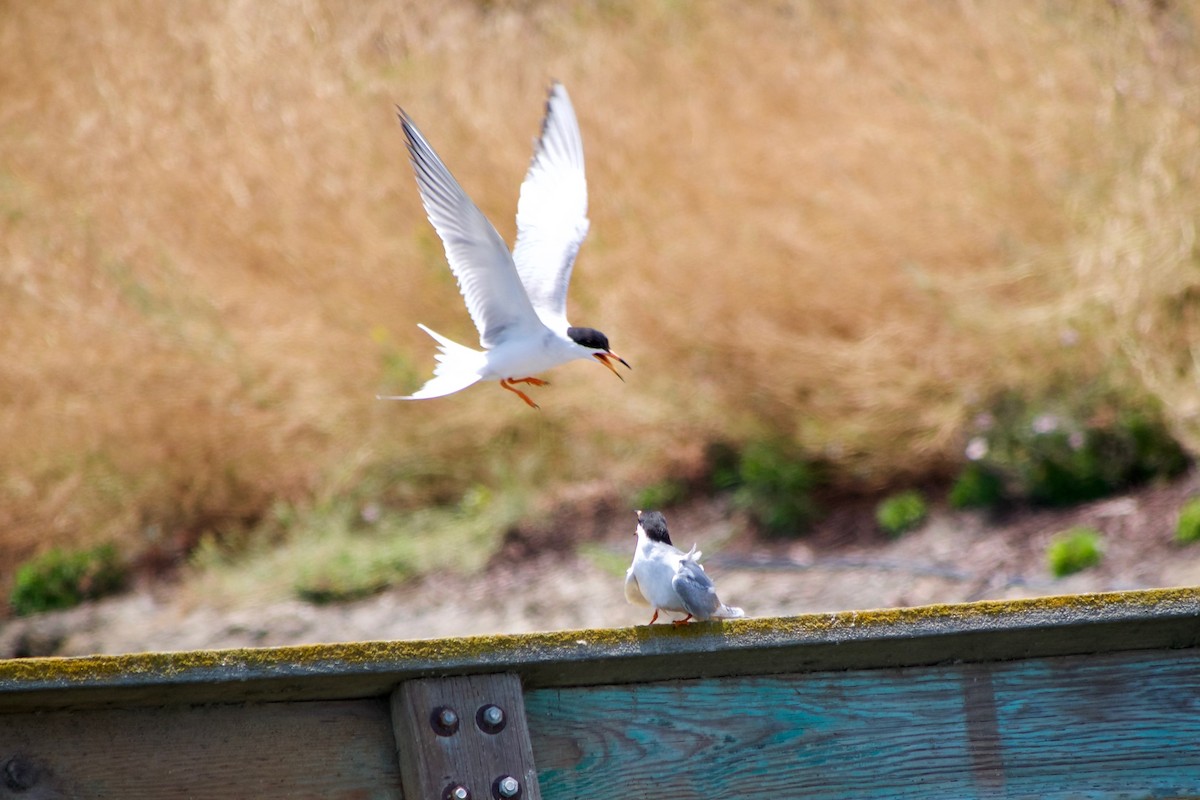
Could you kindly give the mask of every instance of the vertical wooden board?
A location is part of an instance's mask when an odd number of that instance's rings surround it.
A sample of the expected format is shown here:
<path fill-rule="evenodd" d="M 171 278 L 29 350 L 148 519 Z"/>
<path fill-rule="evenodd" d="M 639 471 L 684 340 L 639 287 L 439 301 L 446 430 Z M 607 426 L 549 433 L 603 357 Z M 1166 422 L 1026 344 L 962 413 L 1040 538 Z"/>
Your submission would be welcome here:
<path fill-rule="evenodd" d="M 260 798 L 337 798 L 343 800 L 398 800 L 401 796 L 399 772 L 386 702 L 379 700 L 303 702 L 18 714 L 0 716 L 0 800 L 40 798 L 111 798 L 149 800 Z"/>
<path fill-rule="evenodd" d="M 514 674 L 488 674 L 484 675 L 410 680 L 401 685 L 392 695 L 392 716 L 406 797 L 442 800 L 448 787 L 458 785 L 467 789 L 474 800 L 489 800 L 495 796 L 497 780 L 507 775 L 519 781 L 519 800 L 541 800 L 524 707 L 524 698 L 520 678 Z M 442 728 L 442 736 L 436 732 L 433 720 L 438 709 L 451 709 L 459 720 L 452 729 Z M 500 729 L 492 729 L 481 720 L 481 713 L 491 705 L 503 710 L 504 722 Z"/>
<path fill-rule="evenodd" d="M 1070 657 L 989 664 L 720 679 L 531 691 L 525 699 L 544 798 L 749 798 L 753 797 L 860 798 L 1082 798 L 1086 800 L 1200 797 L 1200 653 L 1192 650 L 1123 653 L 1104 657 Z"/>

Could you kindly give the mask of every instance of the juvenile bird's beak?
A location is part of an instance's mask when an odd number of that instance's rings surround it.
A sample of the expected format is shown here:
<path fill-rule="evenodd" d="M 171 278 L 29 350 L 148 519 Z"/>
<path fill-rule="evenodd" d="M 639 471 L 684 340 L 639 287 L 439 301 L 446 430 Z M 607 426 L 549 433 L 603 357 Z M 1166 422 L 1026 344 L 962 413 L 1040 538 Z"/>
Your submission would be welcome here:
<path fill-rule="evenodd" d="M 617 370 L 615 366 L 612 362 L 615 361 L 619 362 L 627 368 L 631 369 L 630 365 L 622 358 L 611 351 L 594 353 L 594 355 L 597 359 L 616 376 L 624 382 L 624 379 Z"/>

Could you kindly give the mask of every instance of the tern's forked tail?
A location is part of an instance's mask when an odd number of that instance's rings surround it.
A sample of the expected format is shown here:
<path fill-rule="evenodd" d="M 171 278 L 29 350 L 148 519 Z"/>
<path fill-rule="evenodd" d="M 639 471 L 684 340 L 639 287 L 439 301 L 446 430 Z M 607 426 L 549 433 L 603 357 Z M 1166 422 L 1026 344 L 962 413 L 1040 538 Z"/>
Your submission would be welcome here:
<path fill-rule="evenodd" d="M 745 613 L 743 609 L 738 607 L 733 607 L 722 604 L 719 609 L 710 616 L 715 619 L 734 619 L 744 617 Z"/>
<path fill-rule="evenodd" d="M 419 390 L 408 396 L 379 397 L 381 399 L 427 399 L 445 396 L 462 390 L 481 380 L 480 371 L 486 362 L 486 356 L 483 352 L 467 347 L 445 337 L 422 324 L 417 325 L 439 343 L 439 352 L 436 358 L 438 364 L 434 370 L 434 377 L 425 383 Z"/>

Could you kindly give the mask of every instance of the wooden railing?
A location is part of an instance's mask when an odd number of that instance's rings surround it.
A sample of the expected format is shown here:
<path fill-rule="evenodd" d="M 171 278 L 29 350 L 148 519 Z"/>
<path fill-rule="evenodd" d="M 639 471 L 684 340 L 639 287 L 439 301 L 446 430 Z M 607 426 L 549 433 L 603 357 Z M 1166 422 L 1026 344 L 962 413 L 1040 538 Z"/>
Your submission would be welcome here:
<path fill-rule="evenodd" d="M 1076 596 L 698 624 L 422 641 L 382 642 L 263 649 L 0 661 L 0 798 L 497 798 L 1090 798 L 1200 798 L 1200 590 L 1183 589 Z"/>

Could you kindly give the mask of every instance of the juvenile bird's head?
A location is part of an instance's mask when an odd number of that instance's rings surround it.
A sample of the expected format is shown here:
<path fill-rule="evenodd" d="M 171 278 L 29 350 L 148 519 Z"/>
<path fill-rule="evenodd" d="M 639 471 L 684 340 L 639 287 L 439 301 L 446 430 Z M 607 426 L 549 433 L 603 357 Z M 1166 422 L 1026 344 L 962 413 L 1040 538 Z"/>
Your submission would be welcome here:
<path fill-rule="evenodd" d="M 635 535 L 639 532 L 643 533 L 651 541 L 672 545 L 663 513 L 656 511 L 637 511 L 638 525 Z"/>
<path fill-rule="evenodd" d="M 568 327 L 567 336 L 574 342 L 582 347 L 595 351 L 592 355 L 619 378 L 624 381 L 622 376 L 618 373 L 613 362 L 618 362 L 631 369 L 630 365 L 622 358 L 611 350 L 607 336 L 596 329 L 584 327 Z"/>

